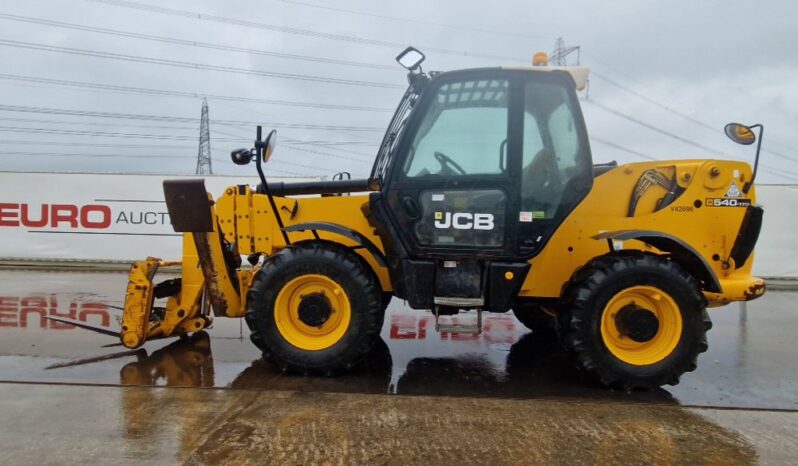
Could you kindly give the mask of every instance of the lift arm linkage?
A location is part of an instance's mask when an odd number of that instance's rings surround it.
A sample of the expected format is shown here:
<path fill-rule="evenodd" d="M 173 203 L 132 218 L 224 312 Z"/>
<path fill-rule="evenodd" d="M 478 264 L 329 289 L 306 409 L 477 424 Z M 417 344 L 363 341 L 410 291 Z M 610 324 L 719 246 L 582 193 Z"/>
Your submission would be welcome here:
<path fill-rule="evenodd" d="M 232 317 L 241 317 L 245 310 L 245 300 L 246 294 L 258 269 L 242 270 L 234 263 L 237 251 L 225 250 L 212 200 L 206 191 L 202 180 L 164 181 L 164 190 L 168 208 L 175 231 L 183 232 L 183 261 L 164 261 L 152 257 L 133 264 L 130 271 L 122 322 L 121 340 L 124 346 L 131 348 L 139 347 L 147 340 L 200 331 L 211 324 L 210 309 L 217 315 Z M 159 267 L 182 265 L 181 279 L 171 281 L 174 289 L 169 289 L 166 282 L 156 286 L 152 282 Z M 165 308 L 153 308 L 155 297 L 168 297 Z"/>

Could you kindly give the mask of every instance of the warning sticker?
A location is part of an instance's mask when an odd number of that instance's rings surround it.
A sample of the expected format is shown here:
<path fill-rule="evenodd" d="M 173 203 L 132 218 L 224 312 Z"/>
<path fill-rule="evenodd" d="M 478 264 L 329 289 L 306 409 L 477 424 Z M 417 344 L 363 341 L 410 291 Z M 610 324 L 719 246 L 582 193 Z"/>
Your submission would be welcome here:
<path fill-rule="evenodd" d="M 735 182 L 732 182 L 725 194 L 725 197 L 732 198 L 737 198 L 742 197 L 742 193 Z"/>
<path fill-rule="evenodd" d="M 533 220 L 533 212 L 526 212 L 522 211 L 519 215 L 519 221 L 522 222 L 532 222 Z"/>

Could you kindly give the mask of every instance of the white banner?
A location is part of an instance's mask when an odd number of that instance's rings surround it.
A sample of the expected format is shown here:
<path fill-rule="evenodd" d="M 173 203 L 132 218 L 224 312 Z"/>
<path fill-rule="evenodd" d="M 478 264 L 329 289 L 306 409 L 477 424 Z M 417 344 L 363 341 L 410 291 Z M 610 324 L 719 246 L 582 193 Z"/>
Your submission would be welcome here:
<path fill-rule="evenodd" d="M 172 230 L 163 196 L 162 185 L 163 179 L 199 178 L 182 176 L 18 173 L 0 172 L 0 259 L 89 260 L 131 261 L 153 256 L 169 259 L 179 259 L 181 254 L 181 236 Z M 798 215 L 794 214 L 798 201 L 798 186 L 776 185 L 758 185 L 758 203 L 765 207 L 764 223 L 756 251 L 754 274 L 767 277 L 798 277 L 798 250 L 794 238 L 798 225 Z M 217 198 L 226 187 L 241 184 L 256 185 L 257 178 L 209 176 L 205 177 L 207 190 Z M 274 178 L 274 181 L 298 181 L 312 178 Z"/>
<path fill-rule="evenodd" d="M 757 203 L 764 207 L 763 226 L 755 250 L 754 264 L 753 271 L 755 275 L 766 277 L 787 277 L 798 278 L 798 246 L 796 246 L 796 231 L 798 231 L 798 185 L 757 185 Z"/>
<path fill-rule="evenodd" d="M 257 185 L 258 178 L 203 176 L 23 173 L 2 172 L 0 176 L 0 259 L 15 259 L 121 261 L 139 260 L 152 256 L 168 259 L 179 259 L 181 255 L 181 234 L 174 232 L 171 226 L 163 194 L 162 182 L 166 179 L 204 178 L 206 189 L 216 197 L 220 196 L 227 187 L 240 184 Z M 270 181 L 306 181 L 314 178 L 270 178 Z"/>

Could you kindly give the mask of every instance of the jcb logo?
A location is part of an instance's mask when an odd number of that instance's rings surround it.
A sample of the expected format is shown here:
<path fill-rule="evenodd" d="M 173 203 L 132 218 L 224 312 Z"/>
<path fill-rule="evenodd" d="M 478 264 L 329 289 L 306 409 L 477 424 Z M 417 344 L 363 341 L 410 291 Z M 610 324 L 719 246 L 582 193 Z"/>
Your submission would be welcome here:
<path fill-rule="evenodd" d="M 490 230 L 494 229 L 494 215 L 487 213 L 478 213 L 474 214 L 470 213 L 435 212 L 435 220 L 434 224 L 436 228 L 443 229 L 447 229 L 451 227 L 462 230 L 470 229 L 479 230 Z"/>

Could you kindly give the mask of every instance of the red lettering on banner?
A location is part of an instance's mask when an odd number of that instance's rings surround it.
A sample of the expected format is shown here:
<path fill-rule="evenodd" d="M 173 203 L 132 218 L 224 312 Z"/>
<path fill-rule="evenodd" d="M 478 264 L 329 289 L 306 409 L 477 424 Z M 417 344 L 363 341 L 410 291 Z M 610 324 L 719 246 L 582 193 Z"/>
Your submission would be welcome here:
<path fill-rule="evenodd" d="M 69 311 L 66 313 L 59 313 L 56 307 L 51 307 L 49 314 L 54 317 L 58 317 L 66 319 L 75 320 L 77 319 L 77 304 L 73 302 L 74 303 L 70 303 Z M 50 328 L 55 329 L 64 329 L 75 328 L 71 325 L 55 321 L 50 321 Z"/>
<path fill-rule="evenodd" d="M 108 228 L 111 223 L 111 211 L 109 207 L 104 205 L 88 205 L 81 208 L 80 213 L 80 219 L 81 225 L 85 228 L 101 229 Z M 91 221 L 89 218 L 89 214 L 93 212 L 100 213 L 102 217 L 100 221 Z"/>
<path fill-rule="evenodd" d="M 0 297 L 0 327 L 17 327 L 16 314 L 19 301 L 19 297 Z"/>
<path fill-rule="evenodd" d="M 26 204 L 0 203 L 0 226 L 39 228 L 49 226 L 53 227 L 66 226 L 73 228 L 105 229 L 111 226 L 112 220 L 112 212 L 109 206 L 94 204 L 82 206 L 67 204 L 41 204 L 38 208 L 38 215 L 33 214 L 36 209 Z"/>
<path fill-rule="evenodd" d="M 422 340 L 426 338 L 427 332 L 426 333 L 428 323 L 434 319 L 430 316 L 425 316 L 420 319 L 418 323 L 418 340 Z"/>
<path fill-rule="evenodd" d="M 484 331 L 485 339 L 488 344 L 501 343 L 512 344 L 516 342 L 515 332 L 516 328 L 515 320 L 511 317 L 507 315 L 503 315 L 499 316 L 495 316 L 490 319 L 486 319 L 484 326 Z"/>
<path fill-rule="evenodd" d="M 19 226 L 19 221 L 17 220 L 18 214 L 19 204 L 4 203 L 0 203 L 0 226 Z"/>
<path fill-rule="evenodd" d="M 448 336 L 453 341 L 469 341 L 476 340 L 480 339 L 481 335 L 477 333 L 441 332 L 441 340 L 446 340 Z M 457 317 L 451 317 L 451 325 L 461 325 L 461 320 Z"/>
<path fill-rule="evenodd" d="M 393 315 L 391 318 L 390 339 L 416 339 L 417 333 L 416 335 L 415 328 L 416 320 L 415 316 L 405 315 Z"/>
<path fill-rule="evenodd" d="M 53 293 L 49 297 L 44 295 L 33 295 L 20 298 L 11 296 L 0 297 L 0 327 L 18 327 L 22 328 L 35 327 L 44 329 L 63 330 L 70 330 L 76 328 L 72 325 L 45 319 L 49 315 L 84 322 L 94 321 L 105 327 L 111 327 L 111 317 L 106 304 L 92 302 L 82 303 L 72 302 L 69 306 L 69 312 L 58 312 L 58 300 Z M 35 325 L 38 319 L 38 327 Z"/>
<path fill-rule="evenodd" d="M 38 228 L 47 226 L 49 219 L 49 212 L 47 204 L 41 205 L 39 220 L 31 220 L 29 214 L 29 206 L 26 204 L 21 204 L 21 222 L 23 226 Z"/>
<path fill-rule="evenodd" d="M 87 322 L 89 316 L 93 315 L 100 316 L 101 320 L 101 326 L 106 327 L 110 327 L 110 317 L 106 305 L 99 303 L 83 303 L 81 306 L 81 310 L 78 316 L 79 321 Z"/>
<path fill-rule="evenodd" d="M 51 206 L 52 211 L 51 226 L 54 227 L 58 227 L 60 222 L 66 222 L 73 228 L 78 228 L 78 208 L 74 205 L 61 205 L 55 204 Z"/>
<path fill-rule="evenodd" d="M 39 327 L 44 328 L 47 322 L 46 318 L 47 314 L 47 299 L 42 296 L 30 296 L 28 297 L 22 298 L 20 308 L 20 320 L 19 318 L 20 327 L 27 328 L 28 324 L 28 314 L 33 313 L 37 313 L 39 316 Z"/>

